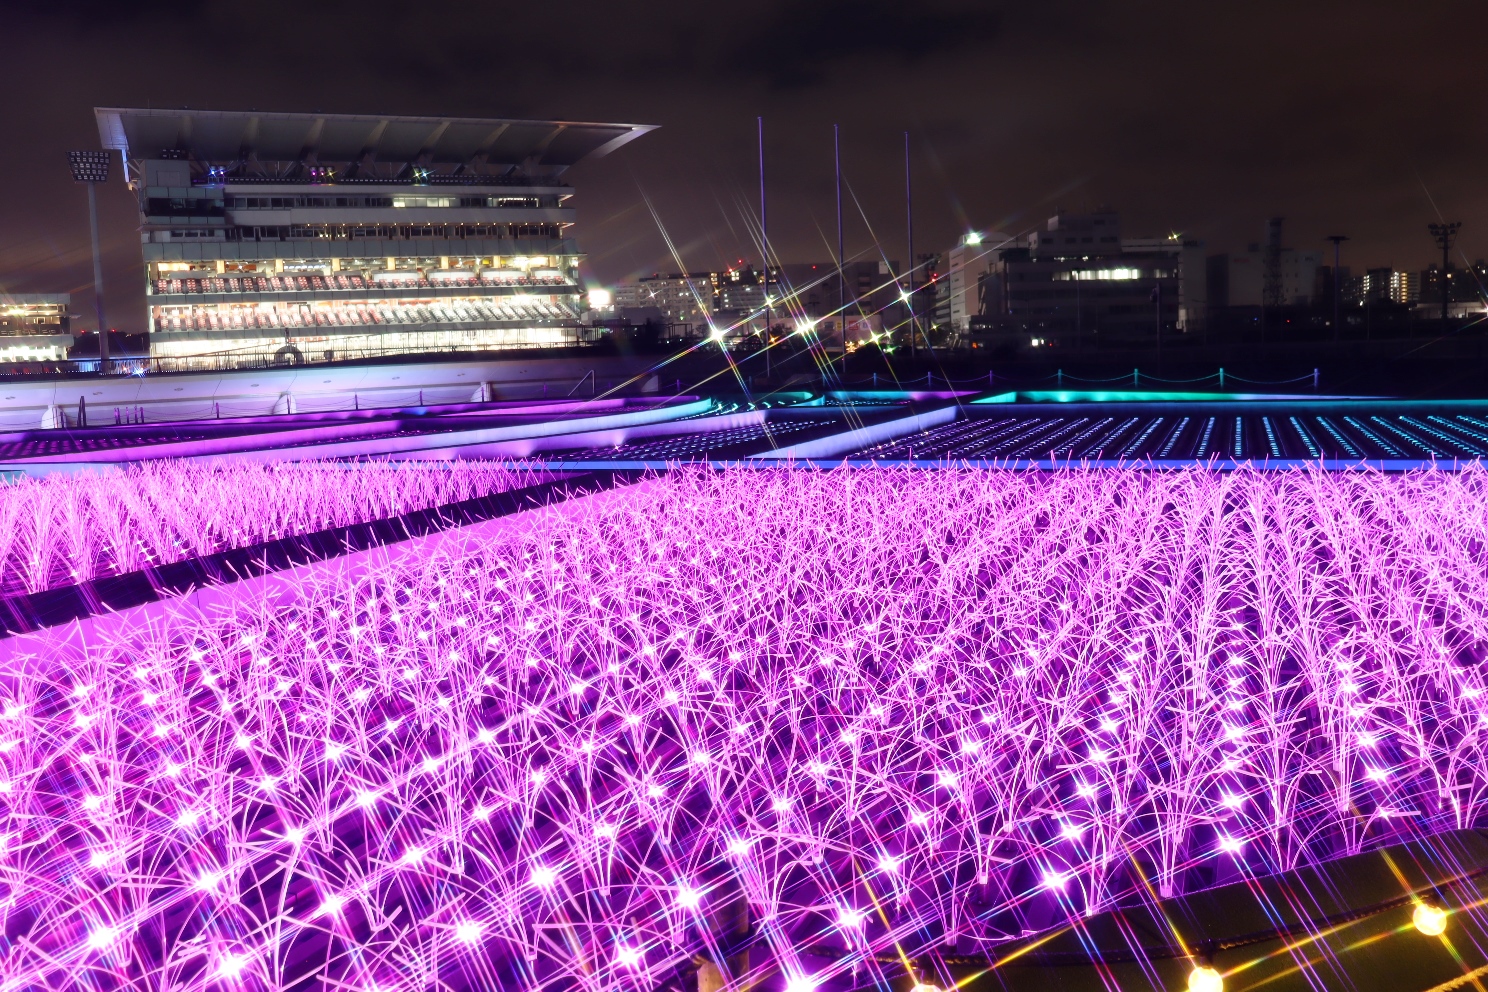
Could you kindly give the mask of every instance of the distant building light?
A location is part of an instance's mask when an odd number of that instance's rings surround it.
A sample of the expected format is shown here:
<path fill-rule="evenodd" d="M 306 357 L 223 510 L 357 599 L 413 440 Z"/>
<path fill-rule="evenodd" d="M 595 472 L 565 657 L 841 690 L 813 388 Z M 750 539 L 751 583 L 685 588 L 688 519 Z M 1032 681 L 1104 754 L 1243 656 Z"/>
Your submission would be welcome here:
<path fill-rule="evenodd" d="M 599 309 L 606 308 L 612 305 L 613 301 L 613 296 L 610 290 L 601 288 L 595 288 L 588 291 L 588 300 L 589 304 L 592 308 Z"/>
<path fill-rule="evenodd" d="M 967 234 L 964 239 L 966 245 L 979 245 L 982 241 L 982 237 L 979 232 L 974 231 Z"/>
<path fill-rule="evenodd" d="M 1067 272 L 1055 273 L 1053 277 L 1055 281 L 1114 281 L 1135 280 L 1143 278 L 1142 269 L 1119 267 L 1118 268 L 1091 270 L 1071 270 Z"/>

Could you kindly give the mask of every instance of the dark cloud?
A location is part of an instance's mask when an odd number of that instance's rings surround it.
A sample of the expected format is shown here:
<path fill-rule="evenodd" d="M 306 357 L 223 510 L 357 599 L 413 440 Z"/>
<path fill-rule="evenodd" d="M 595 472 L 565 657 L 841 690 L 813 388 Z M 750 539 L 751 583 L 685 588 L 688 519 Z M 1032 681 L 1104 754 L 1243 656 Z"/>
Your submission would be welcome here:
<path fill-rule="evenodd" d="M 779 3 L 765 8 L 761 17 L 746 19 L 742 38 L 732 48 L 732 63 L 742 74 L 763 73 L 775 87 L 796 88 L 826 82 L 829 71 L 844 62 L 883 57 L 899 64 L 895 68 L 910 68 L 936 57 L 949 57 L 995 40 L 1000 22 L 999 11 L 984 3 L 905 3 L 894 0 L 824 0 L 812 3 Z"/>

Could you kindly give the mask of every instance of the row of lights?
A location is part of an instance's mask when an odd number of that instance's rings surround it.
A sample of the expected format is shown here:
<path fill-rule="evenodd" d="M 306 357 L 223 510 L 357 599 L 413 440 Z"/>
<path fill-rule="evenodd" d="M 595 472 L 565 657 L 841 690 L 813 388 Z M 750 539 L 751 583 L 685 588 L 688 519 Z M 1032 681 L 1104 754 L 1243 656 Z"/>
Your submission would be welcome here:
<path fill-rule="evenodd" d="M 1417 902 L 1412 917 L 1412 923 L 1416 930 L 1423 935 L 1431 937 L 1441 936 L 1445 931 L 1447 920 L 1447 911 L 1441 908 L 1424 902 Z M 1202 963 L 1193 968 L 1188 977 L 1188 992 L 1223 992 L 1224 984 L 1222 974 L 1210 964 Z"/>

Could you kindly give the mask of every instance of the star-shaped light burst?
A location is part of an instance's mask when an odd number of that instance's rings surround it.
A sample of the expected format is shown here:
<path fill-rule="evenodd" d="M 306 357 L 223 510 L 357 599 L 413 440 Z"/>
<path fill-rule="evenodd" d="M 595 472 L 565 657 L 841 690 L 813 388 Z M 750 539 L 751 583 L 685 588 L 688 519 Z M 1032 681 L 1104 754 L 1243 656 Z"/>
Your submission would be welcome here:
<path fill-rule="evenodd" d="M 866 956 L 918 955 L 906 934 L 951 933 L 963 951 L 1019 925 L 1044 926 L 1157 893 L 1434 829 L 1483 822 L 1488 772 L 1481 653 L 1460 632 L 1488 629 L 1479 549 L 1488 545 L 1481 474 L 848 472 L 678 470 L 640 486 L 446 534 L 443 540 L 358 565 L 299 569 L 271 596 L 247 588 L 218 613 L 183 608 L 110 621 L 106 636 L 38 641 L 0 684 L 0 856 L 20 934 L 4 960 L 15 988 L 214 983 L 280 992 L 314 967 L 337 987 L 393 989 L 408 976 L 456 987 L 637 987 L 701 949 L 713 954 L 752 933 L 793 983 L 825 983 Z M 305 509 L 272 524 L 228 508 L 180 552 L 333 518 L 337 500 L 372 502 L 341 469 L 264 476 L 295 487 Z M 228 478 L 160 465 L 93 486 L 154 485 L 162 533 L 185 533 Z M 379 466 L 365 478 L 414 503 L 519 477 L 516 469 L 456 463 L 447 478 Z M 22 485 L 0 499 L 36 498 Z"/>

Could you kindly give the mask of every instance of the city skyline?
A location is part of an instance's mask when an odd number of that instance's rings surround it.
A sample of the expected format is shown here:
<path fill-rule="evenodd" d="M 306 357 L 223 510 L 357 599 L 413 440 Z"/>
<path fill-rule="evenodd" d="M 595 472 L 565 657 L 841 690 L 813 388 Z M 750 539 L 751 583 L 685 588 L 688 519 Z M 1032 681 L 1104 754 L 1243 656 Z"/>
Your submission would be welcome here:
<path fill-rule="evenodd" d="M 786 262 L 818 261 L 833 254 L 832 123 L 842 125 L 847 254 L 873 258 L 873 234 L 891 259 L 905 255 L 901 132 L 909 130 L 916 179 L 916 251 L 945 251 L 967 230 L 1031 231 L 1056 210 L 1112 206 L 1133 234 L 1185 233 L 1217 253 L 1262 240 L 1267 217 L 1286 216 L 1289 247 L 1323 249 L 1327 233 L 1349 234 L 1342 263 L 1356 273 L 1381 265 L 1416 271 L 1434 260 L 1426 224 L 1443 218 L 1464 221 L 1457 262 L 1488 254 L 1488 199 L 1476 189 L 1477 116 L 1465 70 L 1439 60 L 1434 40 L 1446 25 L 1469 29 L 1482 14 L 1460 3 L 1400 19 L 1380 4 L 1287 12 L 1278 6 L 1199 14 L 1163 3 L 1125 15 L 1100 3 L 1066 4 L 1037 13 L 942 3 L 911 17 L 885 4 L 827 4 L 804 16 L 775 6 L 733 31 L 734 13 L 709 14 L 684 5 L 651 9 L 643 24 L 632 11 L 588 10 L 571 36 L 531 51 L 497 43 L 514 32 L 542 38 L 542 21 L 523 13 L 508 31 L 478 15 L 464 28 L 413 25 L 391 6 L 363 5 L 339 37 L 328 31 L 330 13 L 306 12 L 303 37 L 287 41 L 203 11 L 179 14 L 204 44 L 184 47 L 168 40 L 163 6 L 10 7 L 0 18 L 13 38 L 60 39 L 68 71 L 43 88 L 36 45 L 6 64 L 10 89 L 34 96 L 11 107 L 10 125 L 29 137 L 26 153 L 6 155 L 0 195 L 0 291 L 73 293 L 78 313 L 92 309 L 85 205 L 63 168 L 65 150 L 95 147 L 91 107 L 132 101 L 142 105 L 606 119 L 661 124 L 648 141 L 573 173 L 586 276 L 606 285 L 658 271 L 716 269 L 755 252 L 748 221 L 757 208 L 753 118 L 764 116 L 771 245 Z M 110 322 L 124 330 L 143 329 L 136 217 L 131 197 L 118 181 L 100 191 L 107 285 L 117 287 Z M 384 50 L 397 32 L 407 41 L 390 68 L 359 53 Z"/>

